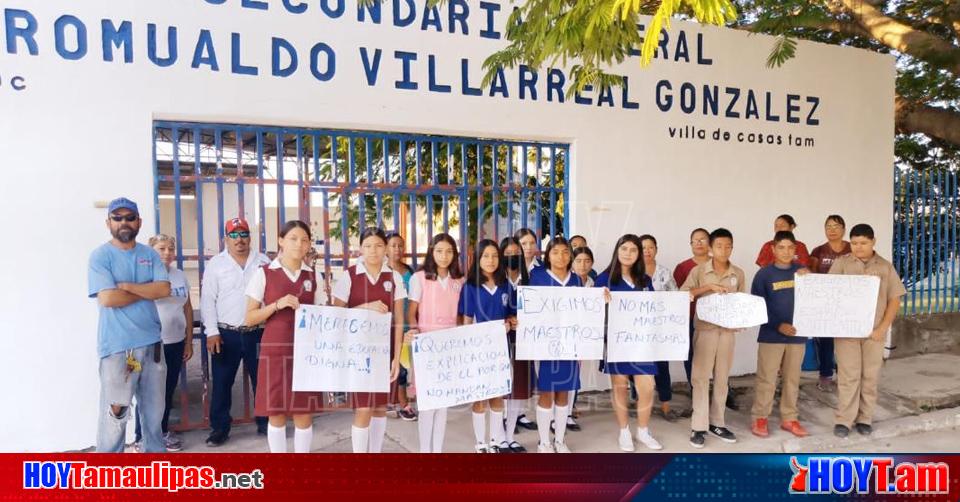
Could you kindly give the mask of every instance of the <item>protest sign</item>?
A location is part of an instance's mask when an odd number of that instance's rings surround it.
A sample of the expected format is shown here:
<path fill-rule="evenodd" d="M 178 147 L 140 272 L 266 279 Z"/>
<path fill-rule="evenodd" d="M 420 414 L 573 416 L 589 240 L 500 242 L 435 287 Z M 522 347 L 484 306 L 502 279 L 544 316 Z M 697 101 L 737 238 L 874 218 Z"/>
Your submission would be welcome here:
<path fill-rule="evenodd" d="M 392 314 L 380 313 L 365 309 L 354 309 L 326 306 L 302 305 L 295 314 L 293 373 L 293 391 L 358 392 L 388 392 L 390 384 L 390 342 L 392 322 Z"/>
<path fill-rule="evenodd" d="M 611 292 L 607 337 L 607 362 L 684 361 L 688 358 L 689 336 L 689 293 L 685 292 L 662 291 L 648 292 Z"/>
<path fill-rule="evenodd" d="M 696 313 L 699 319 L 727 329 L 739 329 L 757 326 L 767 323 L 766 303 L 762 297 L 741 293 L 727 293 L 725 294 L 713 294 L 701 297 L 697 301 Z"/>
<path fill-rule="evenodd" d="M 565 287 L 543 287 L 521 286 L 518 291 L 517 360 L 598 360 L 603 358 L 605 303 L 603 288 Z"/>
<path fill-rule="evenodd" d="M 808 337 L 847 337 L 864 338 L 870 335 L 874 327 L 875 313 L 880 283 L 880 279 L 874 276 L 827 274 L 806 274 L 795 276 L 795 287 L 794 324 L 797 330 L 797 336 Z"/>
<path fill-rule="evenodd" d="M 416 372 L 417 404 L 419 410 L 437 409 L 471 403 L 509 394 L 512 388 L 512 368 L 509 354 L 504 321 L 490 321 L 447 329 L 419 333 L 412 344 L 413 364 Z"/>

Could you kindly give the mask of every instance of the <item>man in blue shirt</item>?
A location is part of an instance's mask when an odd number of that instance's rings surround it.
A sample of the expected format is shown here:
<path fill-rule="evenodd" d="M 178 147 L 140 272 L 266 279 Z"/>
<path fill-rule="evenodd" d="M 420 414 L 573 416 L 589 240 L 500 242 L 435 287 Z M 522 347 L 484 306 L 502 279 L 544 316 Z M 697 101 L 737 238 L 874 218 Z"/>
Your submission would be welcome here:
<path fill-rule="evenodd" d="M 774 263 L 760 269 L 753 279 L 751 294 L 765 298 L 769 321 L 760 327 L 758 338 L 758 358 L 755 385 L 755 398 L 752 410 L 752 433 L 760 437 L 769 436 L 767 421 L 772 409 L 778 373 L 782 376 L 782 389 L 780 401 L 781 428 L 799 437 L 807 436 L 807 431 L 799 424 L 797 404 L 801 366 L 807 339 L 795 336 L 797 332 L 793 324 L 794 296 L 794 278 L 797 273 L 806 273 L 806 269 L 794 262 L 797 241 L 791 231 L 777 231 L 773 243 Z"/>
<path fill-rule="evenodd" d="M 125 430 L 132 398 L 136 395 L 142 426 L 144 452 L 165 452 L 161 430 L 164 405 L 166 366 L 162 355 L 160 319 L 154 301 L 170 295 L 170 285 L 166 269 L 154 249 L 134 241 L 142 224 L 136 203 L 124 198 L 117 198 L 109 204 L 106 223 L 113 239 L 94 250 L 90 257 L 88 271 L 88 294 L 98 301 L 99 316 L 97 349 L 99 358 L 100 392 L 100 414 L 98 424 L 97 451 L 121 453 L 124 448 Z"/>

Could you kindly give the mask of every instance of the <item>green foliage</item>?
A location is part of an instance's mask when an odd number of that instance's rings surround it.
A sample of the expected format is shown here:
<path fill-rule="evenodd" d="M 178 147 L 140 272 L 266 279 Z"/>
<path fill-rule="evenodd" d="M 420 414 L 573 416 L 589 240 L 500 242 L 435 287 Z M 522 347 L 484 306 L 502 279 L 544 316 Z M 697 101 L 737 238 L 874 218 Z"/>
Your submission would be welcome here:
<path fill-rule="evenodd" d="M 651 62 L 662 27 L 669 28 L 671 18 L 678 13 L 710 24 L 721 25 L 736 20 L 736 11 L 731 0 L 665 0 L 661 2 L 646 0 L 529 0 L 519 5 L 512 13 L 507 23 L 506 37 L 510 42 L 507 47 L 489 56 L 483 64 L 485 72 L 483 86 L 489 85 L 498 70 L 505 67 L 515 67 L 522 64 L 536 70 L 542 67 L 570 67 L 568 94 L 581 91 L 588 85 L 599 87 L 620 85 L 623 78 L 605 71 L 610 65 L 623 62 L 636 47 L 641 47 L 640 63 L 645 66 Z M 657 35 L 642 37 L 637 27 L 643 14 L 652 14 L 650 25 L 645 31 Z"/>

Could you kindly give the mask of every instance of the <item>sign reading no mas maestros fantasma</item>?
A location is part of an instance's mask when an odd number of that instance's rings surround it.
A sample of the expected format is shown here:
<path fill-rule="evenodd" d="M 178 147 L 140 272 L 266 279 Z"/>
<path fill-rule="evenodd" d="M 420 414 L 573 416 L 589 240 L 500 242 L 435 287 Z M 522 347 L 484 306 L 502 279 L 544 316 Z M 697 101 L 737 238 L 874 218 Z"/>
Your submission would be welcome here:
<path fill-rule="evenodd" d="M 509 355 L 504 321 L 491 321 L 446 329 L 420 333 L 415 337 L 412 347 L 417 389 L 417 405 L 419 410 L 426 410 L 442 408 L 480 401 L 509 394 L 512 388 L 512 367 Z"/>
<path fill-rule="evenodd" d="M 603 356 L 605 305 L 603 288 L 521 286 L 518 291 L 517 360 L 600 360 Z"/>
<path fill-rule="evenodd" d="M 808 337 L 848 337 L 863 338 L 869 336 L 874 326 L 875 312 L 881 279 L 875 276 L 824 274 L 806 274 L 795 276 L 795 292 L 794 325 L 797 330 L 797 336 Z"/>
<path fill-rule="evenodd" d="M 392 316 L 365 309 L 354 309 L 326 306 L 303 305 L 296 311 L 294 338 L 293 391 L 362 392 L 388 392 L 390 383 L 390 344 Z"/>
<path fill-rule="evenodd" d="M 628 362 L 686 360 L 688 356 L 689 338 L 689 294 L 685 292 L 659 291 L 655 292 L 612 292 L 609 313 L 607 341 L 607 362 Z"/>
<path fill-rule="evenodd" d="M 696 312 L 699 319 L 727 329 L 738 329 L 758 326 L 766 323 L 768 321 L 765 301 L 762 297 L 741 293 L 728 293 L 724 294 L 713 294 L 699 298 L 697 302 Z"/>

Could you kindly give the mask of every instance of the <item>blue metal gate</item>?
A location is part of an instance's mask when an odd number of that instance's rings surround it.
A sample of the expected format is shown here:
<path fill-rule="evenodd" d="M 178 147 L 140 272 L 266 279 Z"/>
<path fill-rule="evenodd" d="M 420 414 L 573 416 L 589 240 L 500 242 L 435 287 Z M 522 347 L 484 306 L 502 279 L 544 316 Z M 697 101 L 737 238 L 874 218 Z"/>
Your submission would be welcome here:
<path fill-rule="evenodd" d="M 311 225 L 327 282 L 333 270 L 345 268 L 357 253 L 357 236 L 364 227 L 376 226 L 403 234 L 414 267 L 434 234 L 445 231 L 458 239 L 462 251 L 483 238 L 499 239 L 522 227 L 534 228 L 540 236 L 568 233 L 569 144 L 361 131 L 159 121 L 154 124 L 153 160 L 156 230 L 177 237 L 177 266 L 187 272 L 192 284 L 199 286 L 206 260 L 223 250 L 224 222 L 240 214 L 248 220 L 260 251 L 271 255 L 276 252 L 277 231 L 289 219 L 302 219 Z M 181 412 L 180 429 L 206 426 L 207 418 L 206 392 L 208 355 L 202 342 L 203 418 L 197 423 Z M 245 388 L 244 419 L 249 419 L 249 391 Z M 187 390 L 185 367 L 180 390 Z"/>
<path fill-rule="evenodd" d="M 958 171 L 940 169 L 920 170 L 895 167 L 894 174 L 895 183 L 894 198 L 895 203 L 894 248 L 893 262 L 901 276 L 907 289 L 902 305 L 904 314 L 956 312 L 960 309 L 960 284 L 958 280 L 958 260 L 959 254 L 957 228 L 960 205 L 958 201 Z"/>

